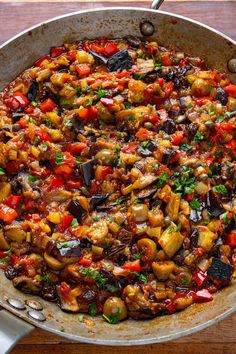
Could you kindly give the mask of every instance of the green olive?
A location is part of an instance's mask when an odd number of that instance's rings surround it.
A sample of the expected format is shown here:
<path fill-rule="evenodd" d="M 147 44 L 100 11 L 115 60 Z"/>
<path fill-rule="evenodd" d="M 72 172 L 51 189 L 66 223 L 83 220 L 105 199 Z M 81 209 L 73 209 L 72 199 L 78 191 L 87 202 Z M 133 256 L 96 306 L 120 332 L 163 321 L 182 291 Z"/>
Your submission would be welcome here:
<path fill-rule="evenodd" d="M 126 306 L 124 302 L 121 298 L 115 297 L 109 297 L 105 302 L 103 308 L 103 313 L 109 320 L 111 315 L 112 315 L 116 316 L 118 320 L 122 320 L 126 318 L 127 316 L 127 310 Z"/>
<path fill-rule="evenodd" d="M 131 205 L 130 210 L 131 214 L 134 220 L 134 221 L 139 222 L 143 222 L 147 220 L 148 218 L 148 212 L 149 210 L 147 206 L 148 205 L 142 204 Z"/>
<path fill-rule="evenodd" d="M 202 79 L 198 78 L 193 82 L 193 83 L 191 87 L 191 93 L 196 96 L 198 97 L 209 96 L 211 92 L 210 91 L 211 88 L 207 80 Z"/>
<path fill-rule="evenodd" d="M 156 243 L 152 240 L 148 238 L 141 238 L 137 243 L 137 245 L 139 249 L 142 253 L 143 254 L 148 257 L 149 260 L 154 260 L 156 257 L 157 252 L 157 248 Z"/>
<path fill-rule="evenodd" d="M 103 149 L 96 154 L 95 158 L 99 160 L 100 160 L 103 165 L 113 165 L 114 160 L 116 157 L 115 153 L 112 151 L 107 149 Z"/>

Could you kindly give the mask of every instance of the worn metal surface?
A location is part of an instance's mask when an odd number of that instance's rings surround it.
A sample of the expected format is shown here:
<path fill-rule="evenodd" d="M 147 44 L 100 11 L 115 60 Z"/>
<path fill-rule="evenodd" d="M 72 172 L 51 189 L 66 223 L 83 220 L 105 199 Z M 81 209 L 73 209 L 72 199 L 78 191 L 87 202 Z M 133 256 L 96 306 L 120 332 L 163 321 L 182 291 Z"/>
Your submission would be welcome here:
<path fill-rule="evenodd" d="M 149 21 L 155 26 L 153 37 L 166 46 L 171 46 L 205 59 L 208 65 L 223 70 L 232 81 L 236 83 L 236 74 L 228 71 L 228 61 L 236 56 L 236 43 L 229 38 L 196 22 L 172 14 L 136 8 L 115 8 L 80 12 L 63 16 L 30 29 L 7 43 L 0 48 L 0 90 L 22 71 L 31 65 L 39 57 L 49 51 L 50 47 L 83 38 L 94 38 L 98 36 L 115 37 L 129 35 L 140 35 L 139 28 L 140 22 Z M 0 304 L 21 318 L 39 327 L 74 340 L 97 344 L 116 345 L 125 345 L 153 343 L 162 342 L 195 332 L 208 326 L 225 317 L 236 310 L 236 281 L 215 295 L 212 302 L 205 304 L 196 304 L 181 312 L 168 316 L 161 317 L 148 321 L 139 321 L 129 320 L 115 326 L 110 325 L 100 318 L 96 318 L 92 327 L 78 321 L 78 315 L 67 314 L 62 312 L 56 305 L 39 299 L 43 306 L 42 314 L 46 316 L 46 322 L 39 322 L 29 317 L 29 308 L 26 301 L 26 309 L 20 311 L 8 304 L 7 299 L 12 298 L 24 301 L 32 299 L 32 295 L 28 296 L 16 290 L 1 272 Z"/>

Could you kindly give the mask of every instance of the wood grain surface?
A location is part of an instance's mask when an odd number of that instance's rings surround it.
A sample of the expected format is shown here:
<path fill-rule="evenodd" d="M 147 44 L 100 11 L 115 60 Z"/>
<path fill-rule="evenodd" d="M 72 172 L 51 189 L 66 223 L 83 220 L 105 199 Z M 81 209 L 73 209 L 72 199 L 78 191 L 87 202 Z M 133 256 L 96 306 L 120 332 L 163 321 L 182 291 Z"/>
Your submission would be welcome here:
<path fill-rule="evenodd" d="M 74 343 L 65 339 L 40 330 L 36 330 L 20 342 L 10 354 L 120 354 L 136 354 L 140 352 L 146 354 L 236 354 L 236 314 L 235 314 L 215 325 L 195 334 L 173 341 L 162 344 L 148 345 L 142 347 L 134 346 L 130 348 L 124 347 L 110 347 L 90 345 L 79 343 Z M 149 7 L 151 2 L 140 0 L 133 2 L 126 0 L 115 2 L 109 0 L 89 2 L 91 0 L 76 0 L 73 2 L 63 2 L 63 0 L 53 0 L 51 3 L 46 0 L 28 0 L 24 2 L 17 0 L 10 2 L 6 0 L 0 0 L 0 44 L 21 31 L 35 24 L 55 16 L 88 8 L 120 6 L 132 6 Z M 236 40 L 236 1 L 223 1 L 217 0 L 203 1 L 189 1 L 167 0 L 160 9 L 186 16 L 202 22 L 219 30 Z"/>

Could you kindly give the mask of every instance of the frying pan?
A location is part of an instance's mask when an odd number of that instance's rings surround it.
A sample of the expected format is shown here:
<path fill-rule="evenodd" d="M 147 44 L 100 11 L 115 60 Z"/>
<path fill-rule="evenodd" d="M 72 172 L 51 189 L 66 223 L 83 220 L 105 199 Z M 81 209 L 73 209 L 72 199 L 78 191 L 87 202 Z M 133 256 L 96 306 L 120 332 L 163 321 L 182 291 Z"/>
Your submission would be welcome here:
<path fill-rule="evenodd" d="M 180 50 L 205 59 L 209 66 L 225 71 L 228 77 L 236 84 L 236 42 L 215 30 L 195 21 L 169 13 L 155 10 L 164 0 L 155 0 L 150 9 L 123 7 L 98 9 L 87 11 L 82 11 L 58 17 L 47 22 L 42 23 L 18 35 L 0 47 L 0 90 L 38 58 L 49 51 L 50 47 L 84 38 L 94 38 L 98 36 L 111 37 L 122 37 L 128 35 L 140 35 L 140 27 L 149 35 L 148 39 L 153 38 L 166 46 L 176 47 Z M 30 332 L 36 327 L 64 336 L 71 340 L 97 344 L 119 346 L 140 345 L 163 342 L 169 340 L 198 331 L 224 318 L 236 310 L 236 282 L 214 295 L 214 301 L 207 304 L 195 304 L 183 311 L 170 316 L 158 317 L 152 320 L 139 322 L 134 320 L 128 320 L 112 327 L 101 318 L 94 318 L 94 327 L 79 322 L 78 315 L 63 313 L 54 303 L 50 303 L 31 295 L 24 294 L 15 289 L 9 280 L 0 271 L 0 305 L 6 309 L 0 312 L 0 354 L 7 354 L 19 339 Z"/>

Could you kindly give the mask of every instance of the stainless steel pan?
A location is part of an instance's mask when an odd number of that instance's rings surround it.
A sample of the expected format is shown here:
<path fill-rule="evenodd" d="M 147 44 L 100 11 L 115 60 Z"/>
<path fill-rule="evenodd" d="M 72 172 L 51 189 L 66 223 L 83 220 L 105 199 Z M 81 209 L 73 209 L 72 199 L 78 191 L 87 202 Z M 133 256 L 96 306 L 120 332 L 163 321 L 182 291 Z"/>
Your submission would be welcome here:
<path fill-rule="evenodd" d="M 226 72 L 228 77 L 236 84 L 236 42 L 216 31 L 195 21 L 166 12 L 136 8 L 121 7 L 99 9 L 78 12 L 62 16 L 36 26 L 20 34 L 4 44 L 0 49 L 0 90 L 39 57 L 48 52 L 51 46 L 60 45 L 64 42 L 73 41 L 79 38 L 95 38 L 99 36 L 110 37 L 120 37 L 128 35 L 140 35 L 140 24 L 146 23 L 143 27 L 150 33 L 155 30 L 150 38 L 155 38 L 166 46 L 171 46 L 205 59 L 208 64 Z M 72 340 L 96 344 L 111 345 L 138 345 L 162 342 L 198 331 L 222 319 L 236 310 L 236 282 L 216 294 L 213 302 L 206 304 L 196 304 L 179 313 L 143 322 L 129 320 L 114 326 L 109 325 L 100 318 L 94 318 L 95 325 L 90 327 L 78 321 L 78 315 L 64 314 L 56 305 L 22 293 L 13 288 L 10 281 L 0 272 L 0 303 L 6 310 L 0 311 L 0 354 L 7 353 L 18 339 L 31 331 L 36 327 L 64 336 Z M 158 0 L 153 3 L 153 9 L 163 1 Z"/>

